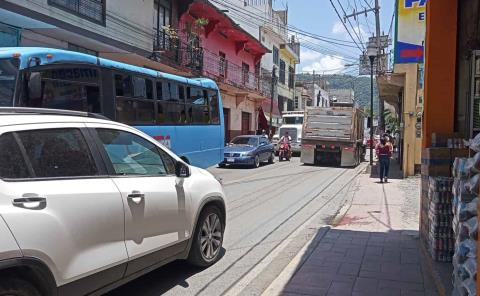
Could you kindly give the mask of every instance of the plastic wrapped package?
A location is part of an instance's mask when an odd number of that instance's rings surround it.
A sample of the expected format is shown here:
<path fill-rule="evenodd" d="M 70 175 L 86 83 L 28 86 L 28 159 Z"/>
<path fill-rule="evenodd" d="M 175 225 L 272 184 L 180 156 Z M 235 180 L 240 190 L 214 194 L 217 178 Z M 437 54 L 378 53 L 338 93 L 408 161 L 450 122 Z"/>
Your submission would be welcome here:
<path fill-rule="evenodd" d="M 464 222 L 475 216 L 477 216 L 477 206 L 478 198 L 474 198 L 471 202 L 467 203 L 458 203 L 456 211 L 455 215 L 459 215 L 458 216 L 460 222 Z"/>
<path fill-rule="evenodd" d="M 475 296 L 477 295 L 476 290 L 476 280 L 472 278 L 468 278 L 470 279 L 465 280 L 462 285 L 465 289 L 467 293 L 468 296 Z"/>
<path fill-rule="evenodd" d="M 475 241 L 471 239 L 467 239 L 461 242 L 460 242 L 456 248 L 456 251 L 454 255 L 455 260 L 457 260 L 458 264 L 462 264 L 467 260 L 470 258 L 476 258 L 477 247 L 476 246 L 476 241 Z"/>
<path fill-rule="evenodd" d="M 457 158 L 459 157 L 455 158 L 453 165 L 453 169 L 452 169 L 454 177 L 460 179 L 468 178 L 470 174 L 470 171 L 468 167 L 467 168 L 468 158 Z"/>
<path fill-rule="evenodd" d="M 469 193 L 476 194 L 479 192 L 480 179 L 480 175 L 478 174 L 477 174 L 468 179 L 465 183 L 465 188 Z"/>
<path fill-rule="evenodd" d="M 468 273 L 468 278 L 476 279 L 477 269 L 477 267 L 476 258 L 469 258 L 468 261 L 467 259 L 463 265 L 464 270 Z"/>
<path fill-rule="evenodd" d="M 476 174 L 480 173 L 480 153 L 476 153 L 473 157 L 474 158 L 469 158 L 468 165 L 470 167 L 468 167 L 471 173 Z"/>
<path fill-rule="evenodd" d="M 469 237 L 474 240 L 477 241 L 478 235 L 478 216 L 474 216 L 465 222 L 465 226 L 468 230 Z"/>
<path fill-rule="evenodd" d="M 476 152 L 480 152 L 480 134 L 477 134 L 474 138 L 470 140 L 468 144 L 470 149 Z"/>

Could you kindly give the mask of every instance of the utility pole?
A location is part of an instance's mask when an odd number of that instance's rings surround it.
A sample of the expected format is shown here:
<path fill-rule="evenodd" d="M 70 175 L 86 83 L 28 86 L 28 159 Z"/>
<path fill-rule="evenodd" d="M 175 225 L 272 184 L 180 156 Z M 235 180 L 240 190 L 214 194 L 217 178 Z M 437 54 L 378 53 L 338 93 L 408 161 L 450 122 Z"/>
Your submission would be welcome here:
<path fill-rule="evenodd" d="M 380 13 L 379 0 L 375 0 L 375 9 L 374 7 L 375 15 L 376 28 L 377 62 L 377 79 L 379 74 L 384 69 L 381 69 L 382 63 L 381 65 L 382 57 L 381 41 L 380 28 Z M 384 116 L 384 101 L 379 96 L 379 102 L 378 123 L 379 129 L 384 132 L 385 131 Z"/>
<path fill-rule="evenodd" d="M 276 68 L 274 65 L 272 69 L 271 88 L 271 97 L 269 119 L 269 138 L 271 139 L 273 135 L 272 133 L 273 115 L 273 103 L 275 95 L 276 79 Z"/>

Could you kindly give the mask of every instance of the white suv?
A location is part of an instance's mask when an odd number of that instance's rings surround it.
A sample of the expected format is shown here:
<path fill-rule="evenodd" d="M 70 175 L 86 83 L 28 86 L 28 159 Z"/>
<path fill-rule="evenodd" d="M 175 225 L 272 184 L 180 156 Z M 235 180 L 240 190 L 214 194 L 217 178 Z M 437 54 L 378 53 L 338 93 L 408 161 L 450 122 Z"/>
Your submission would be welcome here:
<path fill-rule="evenodd" d="M 139 131 L 123 124 L 101 119 L 86 113 L 68 111 L 14 108 L 0 108 L 0 295 L 20 296 L 101 294 L 176 259 L 186 259 L 195 265 L 206 267 L 216 262 L 221 255 L 226 216 L 224 191 L 219 181 L 206 171 L 186 164 L 156 141 Z"/>

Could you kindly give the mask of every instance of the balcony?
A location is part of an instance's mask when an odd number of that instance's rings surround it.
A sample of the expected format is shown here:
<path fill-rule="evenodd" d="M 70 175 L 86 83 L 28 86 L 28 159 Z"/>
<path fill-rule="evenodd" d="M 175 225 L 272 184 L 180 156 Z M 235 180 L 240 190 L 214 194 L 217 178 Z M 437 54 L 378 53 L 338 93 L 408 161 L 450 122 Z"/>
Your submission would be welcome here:
<path fill-rule="evenodd" d="M 270 96 L 271 73 L 269 77 L 265 71 L 261 71 L 261 73 L 257 73 L 250 70 L 248 66 L 244 64 L 242 65 L 234 64 L 225 58 L 210 52 L 206 51 L 204 52 L 203 71 L 203 75 L 215 80 L 215 81 L 227 84 L 236 88 L 245 90 L 250 92 L 254 92 L 262 96 Z"/>
<path fill-rule="evenodd" d="M 292 42 L 281 44 L 280 47 L 282 50 L 286 50 L 296 61 L 298 63 L 300 63 L 300 43 L 298 42 L 292 41 Z"/>
<path fill-rule="evenodd" d="M 203 50 L 199 45 L 192 42 L 188 43 L 182 40 L 176 33 L 171 30 L 168 30 L 164 28 L 154 28 L 154 41 L 152 59 L 176 68 L 182 70 L 191 72 L 195 75 L 199 75 L 202 71 L 203 67 Z"/>

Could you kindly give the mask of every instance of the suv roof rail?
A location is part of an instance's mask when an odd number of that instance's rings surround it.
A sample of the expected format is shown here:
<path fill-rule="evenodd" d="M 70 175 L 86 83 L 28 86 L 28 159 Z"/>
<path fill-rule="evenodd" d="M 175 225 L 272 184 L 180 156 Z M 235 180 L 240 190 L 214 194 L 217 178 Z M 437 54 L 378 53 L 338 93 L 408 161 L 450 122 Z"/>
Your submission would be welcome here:
<path fill-rule="evenodd" d="M 111 120 L 105 116 L 100 114 L 87 112 L 70 110 L 58 109 L 39 108 L 19 107 L 0 107 L 0 113 L 9 113 L 26 114 L 49 115 L 77 116 L 83 117 L 87 117 L 99 119 Z"/>

